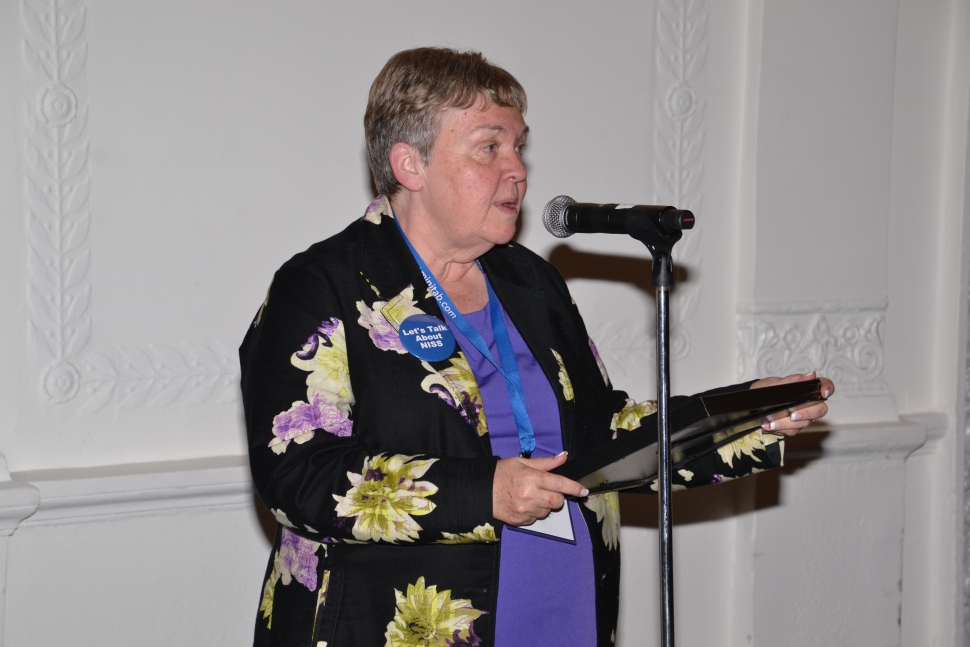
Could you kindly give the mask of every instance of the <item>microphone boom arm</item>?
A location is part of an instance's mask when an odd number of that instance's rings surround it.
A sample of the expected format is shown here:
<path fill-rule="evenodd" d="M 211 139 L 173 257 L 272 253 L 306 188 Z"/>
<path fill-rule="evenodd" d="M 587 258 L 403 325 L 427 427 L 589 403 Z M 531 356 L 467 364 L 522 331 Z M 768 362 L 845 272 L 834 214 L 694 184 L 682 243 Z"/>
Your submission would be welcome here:
<path fill-rule="evenodd" d="M 661 220 L 664 213 L 677 212 L 671 207 L 666 211 L 652 217 L 650 221 L 630 218 L 626 220 L 626 228 L 629 235 L 644 244 L 650 252 L 653 258 L 652 271 L 652 284 L 658 288 L 662 286 L 669 287 L 674 284 L 672 253 L 673 246 L 682 238 L 682 229 L 666 230 L 661 223 L 652 221 Z M 691 215 L 690 225 L 693 226 L 693 216 Z"/>

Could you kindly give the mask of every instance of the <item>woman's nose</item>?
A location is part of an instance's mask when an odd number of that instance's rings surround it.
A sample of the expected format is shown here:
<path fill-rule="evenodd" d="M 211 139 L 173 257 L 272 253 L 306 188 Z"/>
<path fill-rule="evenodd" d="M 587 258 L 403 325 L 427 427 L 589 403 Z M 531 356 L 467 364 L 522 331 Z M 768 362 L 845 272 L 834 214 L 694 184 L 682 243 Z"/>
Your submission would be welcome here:
<path fill-rule="evenodd" d="M 521 157 L 518 152 L 513 152 L 510 157 L 508 176 L 516 182 L 520 182 L 526 180 L 527 176 L 527 170 Z"/>

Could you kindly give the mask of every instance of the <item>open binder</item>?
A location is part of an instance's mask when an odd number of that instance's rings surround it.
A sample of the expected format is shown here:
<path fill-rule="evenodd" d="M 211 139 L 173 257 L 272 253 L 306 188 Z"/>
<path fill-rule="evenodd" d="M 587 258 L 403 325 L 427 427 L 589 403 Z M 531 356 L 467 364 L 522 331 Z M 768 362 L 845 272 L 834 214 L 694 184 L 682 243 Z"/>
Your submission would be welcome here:
<path fill-rule="evenodd" d="M 690 397 L 682 404 L 670 409 L 671 447 L 671 463 L 674 470 L 751 432 L 766 422 L 787 416 L 791 412 L 822 399 L 820 381 L 816 379 L 762 388 Z M 615 439 L 567 462 L 552 471 L 583 484 L 592 493 L 620 490 L 643 486 L 655 480 L 658 474 L 657 413 L 643 418 L 640 428 L 630 431 L 620 430 Z"/>

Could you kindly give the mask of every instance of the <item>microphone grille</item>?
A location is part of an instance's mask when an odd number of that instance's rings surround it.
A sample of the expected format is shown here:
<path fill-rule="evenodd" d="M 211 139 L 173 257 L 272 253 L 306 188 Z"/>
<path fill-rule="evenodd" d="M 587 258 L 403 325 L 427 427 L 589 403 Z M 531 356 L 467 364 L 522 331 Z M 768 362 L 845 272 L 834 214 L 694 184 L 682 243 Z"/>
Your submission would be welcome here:
<path fill-rule="evenodd" d="M 573 232 L 566 227 L 565 220 L 565 211 L 567 206 L 575 202 L 570 196 L 561 195 L 551 200 L 550 200 L 544 208 L 542 217 L 543 223 L 548 232 L 559 238 L 564 238 L 570 236 Z"/>

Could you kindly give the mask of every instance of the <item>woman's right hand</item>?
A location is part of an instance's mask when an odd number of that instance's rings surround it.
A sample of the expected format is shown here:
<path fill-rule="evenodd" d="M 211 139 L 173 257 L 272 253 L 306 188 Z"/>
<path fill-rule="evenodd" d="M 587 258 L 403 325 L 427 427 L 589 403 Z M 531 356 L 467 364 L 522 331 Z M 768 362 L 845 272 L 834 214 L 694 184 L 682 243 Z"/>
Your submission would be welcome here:
<path fill-rule="evenodd" d="M 579 497 L 586 496 L 589 492 L 580 483 L 548 472 L 566 462 L 568 455 L 564 452 L 554 457 L 534 458 L 528 459 L 517 457 L 498 460 L 493 482 L 493 518 L 508 524 L 519 526 L 529 525 L 540 519 L 544 519 L 553 511 L 563 507 L 566 495 Z"/>

